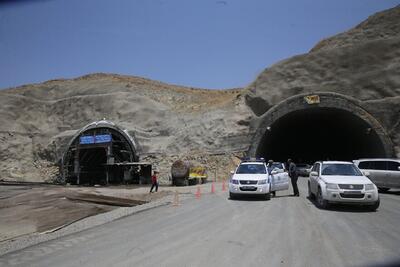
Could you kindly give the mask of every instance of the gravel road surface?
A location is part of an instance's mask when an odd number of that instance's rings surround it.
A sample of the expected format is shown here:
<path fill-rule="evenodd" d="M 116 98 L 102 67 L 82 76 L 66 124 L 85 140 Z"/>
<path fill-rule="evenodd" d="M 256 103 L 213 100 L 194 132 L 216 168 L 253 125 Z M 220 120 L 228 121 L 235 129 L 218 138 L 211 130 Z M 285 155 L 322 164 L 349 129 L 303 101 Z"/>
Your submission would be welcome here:
<path fill-rule="evenodd" d="M 217 190 L 216 194 L 203 193 L 198 200 L 194 196 L 181 201 L 179 206 L 164 206 L 120 219 L 110 223 L 4 255 L 0 259 L 0 266 L 175 266 L 373 266 L 397 262 L 400 258 L 400 191 L 381 195 L 381 206 L 377 212 L 370 212 L 360 208 L 341 206 L 336 206 L 329 210 L 320 210 L 306 196 L 306 178 L 299 179 L 300 197 L 289 196 L 290 191 L 278 192 L 277 197 L 267 201 L 255 199 L 229 200 L 225 191 Z"/>

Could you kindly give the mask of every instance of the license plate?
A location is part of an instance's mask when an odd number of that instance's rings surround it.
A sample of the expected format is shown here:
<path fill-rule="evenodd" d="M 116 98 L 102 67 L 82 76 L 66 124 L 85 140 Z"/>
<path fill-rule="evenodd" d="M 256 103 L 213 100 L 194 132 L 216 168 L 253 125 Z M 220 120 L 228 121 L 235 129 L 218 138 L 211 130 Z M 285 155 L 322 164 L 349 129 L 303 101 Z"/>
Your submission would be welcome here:
<path fill-rule="evenodd" d="M 255 187 L 253 186 L 242 186 L 243 189 L 255 189 Z"/>
<path fill-rule="evenodd" d="M 361 191 L 346 191 L 342 192 L 345 194 L 361 194 Z"/>

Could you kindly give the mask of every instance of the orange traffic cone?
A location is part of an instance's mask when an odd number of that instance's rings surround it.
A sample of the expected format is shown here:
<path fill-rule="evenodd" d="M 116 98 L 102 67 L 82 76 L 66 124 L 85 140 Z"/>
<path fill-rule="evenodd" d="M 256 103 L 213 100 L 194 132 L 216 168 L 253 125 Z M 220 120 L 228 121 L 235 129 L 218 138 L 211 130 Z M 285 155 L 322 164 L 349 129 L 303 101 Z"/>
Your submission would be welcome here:
<path fill-rule="evenodd" d="M 214 182 L 212 182 L 211 187 L 211 193 L 215 193 L 215 186 Z"/>
<path fill-rule="evenodd" d="M 179 194 L 177 190 L 176 190 L 174 195 L 173 206 L 178 206 L 180 205 L 179 200 Z"/>
<path fill-rule="evenodd" d="M 225 192 L 226 190 L 226 185 L 225 180 L 223 180 L 222 185 L 222 191 Z"/>
<path fill-rule="evenodd" d="M 196 195 L 196 199 L 200 199 L 201 197 L 201 190 L 199 185 L 197 188 L 197 191 L 195 195 Z"/>

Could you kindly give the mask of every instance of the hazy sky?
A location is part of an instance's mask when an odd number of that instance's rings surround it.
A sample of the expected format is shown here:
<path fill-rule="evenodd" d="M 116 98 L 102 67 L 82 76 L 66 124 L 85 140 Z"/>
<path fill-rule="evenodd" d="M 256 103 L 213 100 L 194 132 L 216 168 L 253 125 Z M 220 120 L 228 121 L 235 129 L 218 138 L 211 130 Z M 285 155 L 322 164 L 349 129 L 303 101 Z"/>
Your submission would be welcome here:
<path fill-rule="evenodd" d="M 226 88 L 241 87 L 247 85 L 265 68 L 276 62 L 297 54 L 306 53 L 320 40 L 353 27 L 374 13 L 400 4 L 400 0 L 333 0 L 329 1 L 303 0 L 113 0 L 0 0 L 0 88 L 9 87 L 59 78 L 71 78 L 95 72 L 104 72 L 139 76 L 174 84 L 206 88 Z"/>

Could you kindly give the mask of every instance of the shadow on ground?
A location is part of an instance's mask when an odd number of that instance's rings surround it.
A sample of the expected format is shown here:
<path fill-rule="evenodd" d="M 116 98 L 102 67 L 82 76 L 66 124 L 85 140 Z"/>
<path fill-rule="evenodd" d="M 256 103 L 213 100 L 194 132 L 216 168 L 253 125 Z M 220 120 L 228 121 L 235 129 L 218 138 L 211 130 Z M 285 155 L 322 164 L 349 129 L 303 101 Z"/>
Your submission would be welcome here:
<path fill-rule="evenodd" d="M 348 204 L 330 204 L 328 209 L 325 210 L 327 210 L 336 212 L 353 213 L 368 213 L 379 212 L 379 208 L 378 207 L 377 211 L 373 211 L 369 210 L 367 206 L 352 204 L 354 205 Z M 308 196 L 306 198 L 317 208 L 321 210 L 323 210 L 318 205 L 316 200 L 312 199 Z"/>

